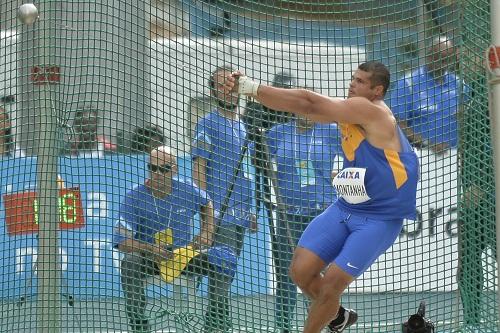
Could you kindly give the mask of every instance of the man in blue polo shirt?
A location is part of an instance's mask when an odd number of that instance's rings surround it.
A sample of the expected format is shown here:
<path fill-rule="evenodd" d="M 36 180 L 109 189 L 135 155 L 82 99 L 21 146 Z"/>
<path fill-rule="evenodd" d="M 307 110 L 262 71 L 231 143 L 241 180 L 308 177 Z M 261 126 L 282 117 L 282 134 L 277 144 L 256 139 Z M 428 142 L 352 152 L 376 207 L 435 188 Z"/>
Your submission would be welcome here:
<path fill-rule="evenodd" d="M 144 184 L 140 185 L 128 192 L 120 208 L 120 219 L 115 226 L 113 242 L 117 248 L 125 254 L 121 264 L 121 279 L 126 305 L 126 313 L 133 332 L 150 332 L 150 325 L 145 314 L 145 308 L 146 304 L 144 283 L 148 276 L 160 274 L 159 264 L 172 258 L 172 249 L 189 246 L 195 249 L 205 248 L 211 246 L 214 229 L 214 212 L 212 203 L 206 193 L 188 181 L 182 181 L 173 176 L 177 173 L 176 158 L 169 147 L 161 146 L 151 152 L 148 165 L 149 173 L 149 178 Z M 206 275 L 210 271 L 216 271 L 206 258 L 199 258 L 186 266 L 186 271 L 201 271 Z M 196 213 L 201 213 L 201 230 L 199 235 L 192 238 L 193 218 Z"/>
<path fill-rule="evenodd" d="M 336 200 L 336 196 L 332 181 L 335 174 L 334 166 L 335 158 L 341 154 L 340 135 L 336 124 L 319 124 L 300 116 L 296 116 L 296 120 L 275 126 L 268 131 L 267 140 L 270 156 L 275 160 L 277 168 L 277 176 L 280 211 L 278 215 L 277 238 L 278 247 L 275 270 L 277 279 L 275 312 L 276 324 L 281 333 L 287 333 L 291 331 L 291 323 L 293 310 L 296 304 L 297 294 L 296 288 L 288 273 L 292 258 L 293 251 L 297 244 L 298 240 L 310 222 Z"/>
<path fill-rule="evenodd" d="M 217 108 L 202 118 L 196 126 L 192 148 L 193 166 L 193 178 L 200 188 L 206 190 L 213 200 L 216 214 L 220 214 L 224 201 L 230 190 L 231 183 L 235 184 L 230 194 L 228 205 L 222 219 L 217 221 L 218 226 L 214 238 L 214 245 L 227 245 L 239 256 L 243 243 L 246 228 L 256 229 L 256 219 L 253 204 L 253 188 L 252 184 L 254 176 L 251 171 L 249 153 L 244 149 L 247 133 L 244 123 L 240 120 L 237 112 L 239 97 L 235 95 L 225 94 L 222 89 L 225 76 L 233 72 L 230 67 L 225 66 L 214 69 L 209 80 L 209 87 L 213 96 L 217 102 Z M 212 279 L 209 275 L 209 293 L 219 296 L 219 303 L 214 303 L 215 307 L 209 306 L 206 315 L 206 332 L 226 332 L 230 330 L 231 324 L 229 312 L 229 288 L 233 277 L 225 277 L 231 280 L 222 280 L 217 276 Z M 243 153 L 243 160 L 235 178 L 235 172 Z"/>
<path fill-rule="evenodd" d="M 455 148 L 458 142 L 457 123 L 461 100 L 460 99 L 461 91 L 468 92 L 467 86 L 451 71 L 456 63 L 456 50 L 451 40 L 444 36 L 435 37 L 430 46 L 426 64 L 398 80 L 390 95 L 389 104 L 401 128 L 415 147 L 431 149 L 435 154 L 442 154 L 451 148 Z"/>

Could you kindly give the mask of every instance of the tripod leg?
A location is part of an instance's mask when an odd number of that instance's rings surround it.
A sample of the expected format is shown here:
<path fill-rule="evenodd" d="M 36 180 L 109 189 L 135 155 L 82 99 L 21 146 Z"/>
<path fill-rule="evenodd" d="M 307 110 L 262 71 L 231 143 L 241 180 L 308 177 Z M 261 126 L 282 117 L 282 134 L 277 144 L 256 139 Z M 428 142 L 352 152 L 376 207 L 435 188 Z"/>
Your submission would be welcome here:
<path fill-rule="evenodd" d="M 276 220 L 280 220 L 285 224 L 287 239 L 289 244 L 293 249 L 295 246 L 289 224 L 285 217 L 286 207 L 281 198 L 276 172 L 272 166 L 272 162 L 270 156 L 269 149 L 265 140 L 262 130 L 259 130 L 256 136 L 256 148 L 260 153 L 260 160 L 261 158 L 260 168 L 264 181 L 264 201 L 272 211 L 273 207 L 271 200 L 271 189 L 273 189 L 275 195 L 277 208 L 276 211 Z M 275 222 L 274 226 L 275 230 L 277 225 Z"/>

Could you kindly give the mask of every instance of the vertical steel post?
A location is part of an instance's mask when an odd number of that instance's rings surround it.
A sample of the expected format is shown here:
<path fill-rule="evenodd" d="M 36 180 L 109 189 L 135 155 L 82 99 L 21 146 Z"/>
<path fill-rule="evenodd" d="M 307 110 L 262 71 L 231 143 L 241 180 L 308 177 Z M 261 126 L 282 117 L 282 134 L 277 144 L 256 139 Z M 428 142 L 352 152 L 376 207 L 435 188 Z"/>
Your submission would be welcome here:
<path fill-rule="evenodd" d="M 488 51 L 488 58 L 490 73 L 490 97 L 489 101 L 490 105 L 491 129 L 494 162 L 495 182 L 495 199 L 497 204 L 500 203 L 500 136 L 498 132 L 500 129 L 500 68 L 498 60 L 500 49 L 500 0 L 490 0 L 491 30 L 491 42 L 493 46 Z M 496 242 L 500 245 L 500 210 L 497 205 L 495 211 L 496 217 Z M 497 254 L 496 252 L 497 263 L 500 263 L 500 246 L 497 246 Z M 497 287 L 500 285 L 500 264 L 497 271 Z M 500 303 L 498 303 L 498 313 L 500 313 Z M 500 288 L 497 288 L 499 297 L 500 297 Z"/>
<path fill-rule="evenodd" d="M 32 66 L 38 66 L 42 73 L 37 81 L 32 82 L 34 91 L 33 95 L 36 99 L 34 103 L 35 107 L 33 111 L 39 113 L 38 131 L 37 186 L 39 209 L 39 222 L 37 272 L 38 280 L 37 319 L 38 333 L 60 333 L 60 268 L 58 254 L 59 243 L 57 234 L 59 218 L 58 213 L 57 164 L 57 118 L 56 111 L 53 107 L 53 97 L 51 91 L 51 83 L 46 69 L 50 68 L 53 51 L 57 46 L 57 41 L 53 36 L 55 11 L 57 8 L 52 0 L 45 0 L 39 5 L 40 17 L 34 28 L 40 30 L 39 50 L 33 58 L 35 62 Z"/>

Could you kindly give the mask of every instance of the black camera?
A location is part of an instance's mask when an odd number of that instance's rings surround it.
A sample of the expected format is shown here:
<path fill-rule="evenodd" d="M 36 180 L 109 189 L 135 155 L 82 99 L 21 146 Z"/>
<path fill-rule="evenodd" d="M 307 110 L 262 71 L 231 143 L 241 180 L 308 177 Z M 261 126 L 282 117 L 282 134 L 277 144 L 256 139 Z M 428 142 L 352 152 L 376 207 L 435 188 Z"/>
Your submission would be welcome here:
<path fill-rule="evenodd" d="M 287 122 L 294 116 L 286 112 L 276 111 L 268 108 L 254 101 L 248 101 L 246 107 L 242 120 L 251 134 L 257 129 L 262 129 L 266 130 L 277 124 Z M 275 75 L 271 84 L 274 87 L 290 89 L 296 87 L 295 78 L 289 72 L 280 72 Z"/>
<path fill-rule="evenodd" d="M 272 127 L 277 124 L 282 123 L 289 121 L 291 117 L 288 113 L 284 112 L 276 111 L 269 109 L 259 103 L 252 101 L 248 101 L 245 110 L 245 114 L 243 115 L 242 120 L 245 124 L 250 132 L 254 132 L 255 129 L 262 129 L 266 130 Z"/>
<path fill-rule="evenodd" d="M 402 333 L 435 333 L 435 327 L 433 323 L 429 319 L 425 318 L 425 303 L 426 302 L 422 301 L 416 314 L 410 316 L 410 317 L 402 326 Z"/>

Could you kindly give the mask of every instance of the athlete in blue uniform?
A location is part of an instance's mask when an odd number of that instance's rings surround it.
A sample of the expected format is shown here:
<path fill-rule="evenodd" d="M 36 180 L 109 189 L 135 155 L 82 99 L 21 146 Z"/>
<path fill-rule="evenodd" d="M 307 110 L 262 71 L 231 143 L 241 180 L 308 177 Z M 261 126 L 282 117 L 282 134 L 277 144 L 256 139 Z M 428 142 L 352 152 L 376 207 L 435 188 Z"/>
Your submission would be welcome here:
<path fill-rule="evenodd" d="M 316 122 L 336 122 L 340 124 L 345 162 L 344 168 L 333 180 L 340 199 L 311 222 L 303 234 L 295 251 L 290 270 L 291 278 L 312 300 L 304 330 L 305 333 L 318 333 L 326 326 L 333 332 L 342 332 L 357 321 L 357 313 L 340 306 L 340 299 L 345 289 L 383 253 L 393 244 L 401 230 L 405 218 L 415 218 L 416 206 L 416 191 L 418 179 L 418 159 L 396 122 L 392 113 L 383 100 L 390 81 L 390 75 L 383 63 L 371 61 L 360 65 L 353 75 L 347 99 L 335 99 L 304 89 L 283 89 L 260 85 L 237 71 L 226 78 L 225 88 L 228 93 L 235 91 L 241 94 L 252 96 L 268 108 L 303 115 Z"/>

